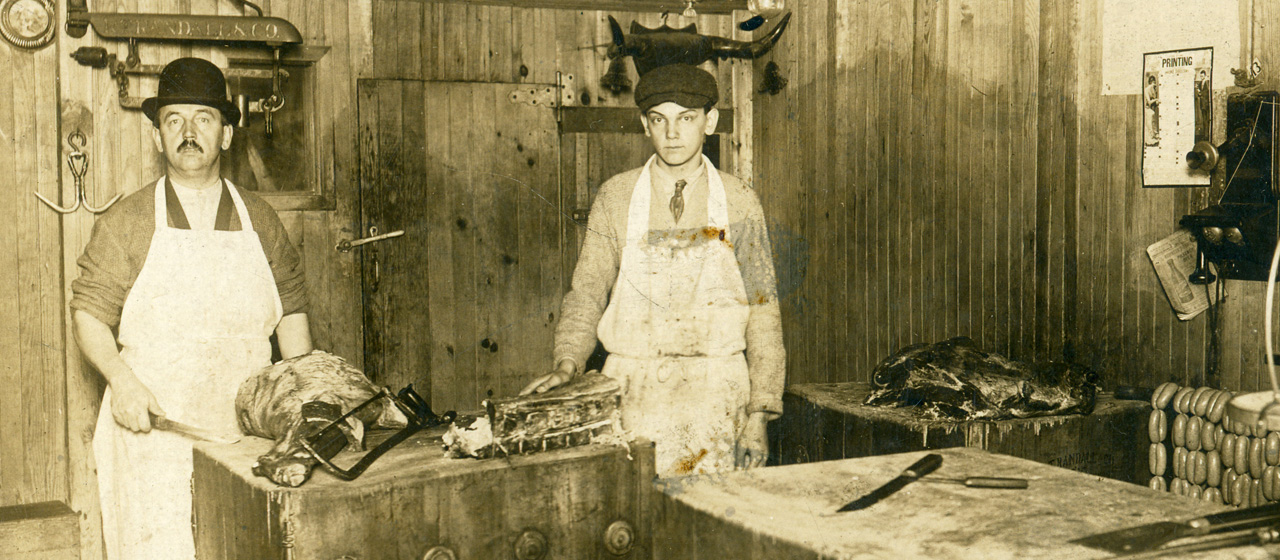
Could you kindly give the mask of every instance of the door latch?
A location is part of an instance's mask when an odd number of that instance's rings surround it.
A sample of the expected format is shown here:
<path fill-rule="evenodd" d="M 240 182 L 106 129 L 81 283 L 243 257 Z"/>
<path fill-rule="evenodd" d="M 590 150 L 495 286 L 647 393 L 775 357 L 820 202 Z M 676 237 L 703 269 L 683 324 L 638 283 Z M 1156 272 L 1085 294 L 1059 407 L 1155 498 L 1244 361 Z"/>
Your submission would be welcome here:
<path fill-rule="evenodd" d="M 369 229 L 369 237 L 352 240 L 341 240 L 335 247 L 336 250 L 343 253 L 347 253 L 353 248 L 366 244 L 392 238 L 398 237 L 404 235 L 405 230 L 398 230 L 379 235 L 377 226 L 371 226 Z"/>

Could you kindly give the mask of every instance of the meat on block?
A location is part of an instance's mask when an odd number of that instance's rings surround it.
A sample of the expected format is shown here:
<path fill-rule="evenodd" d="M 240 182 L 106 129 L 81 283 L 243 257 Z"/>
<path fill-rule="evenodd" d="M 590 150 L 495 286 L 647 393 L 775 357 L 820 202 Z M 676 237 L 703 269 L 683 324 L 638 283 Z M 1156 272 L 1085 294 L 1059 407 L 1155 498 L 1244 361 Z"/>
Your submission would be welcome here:
<path fill-rule="evenodd" d="M 340 357 L 321 351 L 314 351 L 308 354 L 284 360 L 262 369 L 242 383 L 237 393 L 236 406 L 240 426 L 247 434 L 275 440 L 276 444 L 269 452 L 259 457 L 252 471 L 282 486 L 297 487 L 307 480 L 317 461 L 302 447 L 302 442 L 354 408 L 374 397 L 380 391 L 364 374 Z M 369 424 L 381 427 L 398 428 L 407 425 L 407 417 L 386 397 L 363 409 L 340 426 L 347 438 L 349 450 L 363 450 L 364 427 Z"/>
<path fill-rule="evenodd" d="M 942 342 L 912 345 L 901 349 L 881 362 L 873 372 L 873 389 L 863 404 L 887 406 L 913 406 L 924 417 L 955 420 L 994 420 L 1078 413 L 1087 415 L 1093 410 L 1098 389 L 1098 375 L 1087 367 L 1056 361 L 1035 364 L 1008 359 L 1000 354 L 983 352 L 968 337 L 956 337 Z"/>
<path fill-rule="evenodd" d="M 485 402 L 486 414 L 463 416 L 454 422 L 444 437 L 447 452 L 452 456 L 484 458 L 582 445 L 593 442 L 609 442 L 623 443 L 619 411 L 621 396 L 620 386 L 617 381 L 593 371 L 578 377 L 569 383 L 547 392 Z"/>

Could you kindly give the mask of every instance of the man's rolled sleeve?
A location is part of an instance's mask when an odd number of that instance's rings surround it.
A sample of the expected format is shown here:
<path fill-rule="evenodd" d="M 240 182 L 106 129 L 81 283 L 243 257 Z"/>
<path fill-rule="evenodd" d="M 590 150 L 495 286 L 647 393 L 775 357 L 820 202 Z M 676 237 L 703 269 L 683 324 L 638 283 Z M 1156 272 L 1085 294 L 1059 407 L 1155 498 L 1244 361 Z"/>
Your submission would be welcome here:
<path fill-rule="evenodd" d="M 591 209 L 581 251 L 574 272 L 570 289 L 563 299 L 560 318 L 555 333 L 554 364 L 568 359 L 574 364 L 576 371 L 581 371 L 597 343 L 597 327 L 607 305 L 609 295 L 617 277 L 620 259 L 619 241 L 615 231 L 610 200 L 603 187 Z"/>
<path fill-rule="evenodd" d="M 81 275 L 72 282 L 72 299 L 69 306 L 73 310 L 84 311 L 110 327 L 117 327 L 120 321 L 122 309 L 132 282 L 132 270 L 124 244 L 111 220 L 104 216 L 94 223 L 90 240 L 77 262 Z"/>

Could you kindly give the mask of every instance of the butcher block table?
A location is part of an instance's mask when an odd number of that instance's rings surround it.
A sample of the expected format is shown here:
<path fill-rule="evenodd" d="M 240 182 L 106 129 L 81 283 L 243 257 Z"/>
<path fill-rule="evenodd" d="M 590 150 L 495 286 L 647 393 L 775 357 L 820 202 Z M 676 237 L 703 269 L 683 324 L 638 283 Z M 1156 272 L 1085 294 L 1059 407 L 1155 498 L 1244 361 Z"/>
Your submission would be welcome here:
<path fill-rule="evenodd" d="M 194 452 L 193 503 L 197 557 L 201 559 L 441 560 L 556 559 L 650 559 L 644 513 L 648 511 L 654 470 L 652 443 L 638 442 L 629 447 L 596 444 L 513 457 L 481 460 L 444 458 L 439 428 L 415 435 L 381 457 L 359 479 L 344 482 L 319 467 L 300 488 L 284 488 L 251 473 L 252 465 L 274 442 L 249 436 L 235 445 L 197 444 Z M 362 454 L 343 452 L 334 461 L 340 466 L 350 466 Z"/>
<path fill-rule="evenodd" d="M 653 547 L 655 559 L 689 560 L 838 559 L 867 558 L 904 559 L 1100 559 L 1114 556 L 1108 552 L 1069 543 L 1072 539 L 1150 522 L 1185 519 L 1226 510 L 1205 502 L 979 449 L 962 447 L 932 451 L 945 457 L 940 468 L 929 477 L 999 476 L 1027 478 L 1031 487 L 1024 490 L 967 488 L 961 485 L 916 481 L 867 509 L 836 514 L 836 509 L 891 480 L 927 452 L 915 452 L 764 468 L 718 476 L 660 481 L 664 496 L 657 500 Z M 1280 547 L 1240 547 L 1173 558 L 1236 559 L 1273 558 Z"/>
<path fill-rule="evenodd" d="M 791 385 L 784 395 L 784 415 L 770 426 L 772 454 L 780 465 L 962 446 L 975 447 L 1124 481 L 1145 484 L 1150 475 L 1147 471 L 1149 401 L 1118 400 L 1110 393 L 1099 393 L 1092 413 L 994 421 L 954 421 L 922 419 L 911 409 L 862 405 L 870 390 L 868 383 L 817 383 Z"/>

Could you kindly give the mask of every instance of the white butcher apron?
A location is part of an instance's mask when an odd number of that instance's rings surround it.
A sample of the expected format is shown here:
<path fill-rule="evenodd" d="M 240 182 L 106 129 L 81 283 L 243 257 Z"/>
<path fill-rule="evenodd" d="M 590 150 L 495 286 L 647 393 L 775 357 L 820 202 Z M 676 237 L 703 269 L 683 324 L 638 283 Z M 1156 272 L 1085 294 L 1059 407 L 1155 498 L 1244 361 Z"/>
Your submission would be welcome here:
<path fill-rule="evenodd" d="M 271 362 L 270 337 L 283 313 L 273 274 L 239 192 L 225 181 L 240 218 L 241 231 L 184 230 L 168 227 L 165 180 L 161 177 L 155 188 L 155 231 L 146 260 L 124 304 L 119 327 L 120 354 L 139 379 L 149 388 L 169 418 L 207 429 L 238 434 L 234 400 L 241 381 Z M 111 388 L 107 388 L 94 439 L 107 556 L 112 560 L 189 559 L 194 557 L 191 505 L 192 440 L 166 432 L 135 433 L 115 423 L 111 408 Z"/>
<path fill-rule="evenodd" d="M 598 336 L 609 354 L 602 373 L 619 380 L 623 388 L 622 419 L 624 429 L 656 442 L 656 469 L 659 477 L 720 472 L 733 469 L 735 439 L 744 419 L 750 386 L 747 363 L 743 354 L 749 309 L 741 273 L 730 240 L 727 201 L 721 176 L 708 159 L 703 157 L 708 180 L 707 227 L 687 230 L 695 233 L 651 244 L 649 230 L 651 192 L 650 171 L 656 155 L 643 167 L 629 204 L 626 242 L 622 250 L 618 277 L 598 328 Z"/>

